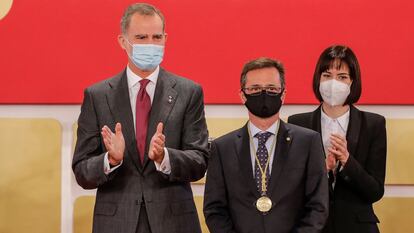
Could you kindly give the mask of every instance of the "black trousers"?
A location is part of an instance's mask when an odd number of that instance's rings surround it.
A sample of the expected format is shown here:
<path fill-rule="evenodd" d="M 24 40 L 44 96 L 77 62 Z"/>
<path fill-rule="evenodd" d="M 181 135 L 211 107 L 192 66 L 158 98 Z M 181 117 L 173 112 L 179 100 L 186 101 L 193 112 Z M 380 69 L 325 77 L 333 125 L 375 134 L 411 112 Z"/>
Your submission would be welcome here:
<path fill-rule="evenodd" d="M 136 233 L 151 233 L 151 229 L 149 223 L 146 209 L 145 202 L 142 202 L 140 211 L 138 224 L 137 226 Z"/>

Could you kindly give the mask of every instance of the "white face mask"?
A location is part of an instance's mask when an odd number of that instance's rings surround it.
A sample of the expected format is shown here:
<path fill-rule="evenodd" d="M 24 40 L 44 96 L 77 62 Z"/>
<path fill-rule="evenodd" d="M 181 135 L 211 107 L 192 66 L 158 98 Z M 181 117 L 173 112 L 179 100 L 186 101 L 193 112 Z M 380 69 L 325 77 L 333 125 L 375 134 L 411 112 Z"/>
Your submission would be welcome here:
<path fill-rule="evenodd" d="M 350 93 L 350 85 L 348 85 L 342 82 L 333 79 L 325 81 L 324 81 L 320 83 L 320 85 L 319 90 L 324 102 L 332 106 L 336 106 L 344 104 L 347 98 Z"/>

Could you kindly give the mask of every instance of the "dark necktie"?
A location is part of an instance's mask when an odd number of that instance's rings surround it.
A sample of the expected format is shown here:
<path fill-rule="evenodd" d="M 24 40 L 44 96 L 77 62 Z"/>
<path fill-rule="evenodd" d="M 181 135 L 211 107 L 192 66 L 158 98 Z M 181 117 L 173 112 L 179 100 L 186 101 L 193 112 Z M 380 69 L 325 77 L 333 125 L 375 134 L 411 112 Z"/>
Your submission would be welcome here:
<path fill-rule="evenodd" d="M 258 145 L 256 155 L 260 163 L 260 165 L 264 172 L 266 165 L 268 159 L 269 159 L 267 147 L 266 149 L 266 142 L 272 134 L 273 133 L 267 132 L 263 132 L 265 133 L 259 133 L 254 136 L 259 139 L 258 140 Z M 262 173 L 258 165 L 256 159 L 255 162 L 255 178 L 257 187 L 259 192 L 262 194 Z M 268 182 L 270 177 L 269 174 L 269 166 L 266 170 L 266 187 L 268 186 Z"/>
<path fill-rule="evenodd" d="M 141 163 L 143 163 L 144 159 L 146 141 L 148 122 L 149 114 L 151 107 L 151 101 L 149 96 L 146 91 L 146 87 L 149 82 L 150 81 L 146 79 L 142 79 L 140 82 L 140 89 L 137 96 L 136 103 L 136 133 L 137 147 L 139 154 Z"/>

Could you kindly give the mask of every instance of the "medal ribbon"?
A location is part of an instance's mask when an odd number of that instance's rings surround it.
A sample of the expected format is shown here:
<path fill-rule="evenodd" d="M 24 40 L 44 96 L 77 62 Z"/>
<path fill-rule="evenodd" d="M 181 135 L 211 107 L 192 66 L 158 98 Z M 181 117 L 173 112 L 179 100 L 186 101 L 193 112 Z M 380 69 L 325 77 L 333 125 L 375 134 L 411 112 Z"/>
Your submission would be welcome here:
<path fill-rule="evenodd" d="M 262 196 L 266 196 L 267 189 L 266 180 L 266 173 L 269 166 L 272 153 L 272 152 L 274 149 L 276 142 L 276 134 L 274 134 L 275 137 L 271 146 L 271 147 L 270 151 L 267 151 L 268 157 L 265 167 L 263 168 L 261 165 L 257 155 L 257 151 L 255 147 L 255 145 L 253 141 L 250 129 L 250 127 L 247 127 L 250 141 L 250 143 L 252 146 L 253 150 L 255 154 L 255 159 L 261 173 L 262 185 L 261 189 L 262 191 Z"/>

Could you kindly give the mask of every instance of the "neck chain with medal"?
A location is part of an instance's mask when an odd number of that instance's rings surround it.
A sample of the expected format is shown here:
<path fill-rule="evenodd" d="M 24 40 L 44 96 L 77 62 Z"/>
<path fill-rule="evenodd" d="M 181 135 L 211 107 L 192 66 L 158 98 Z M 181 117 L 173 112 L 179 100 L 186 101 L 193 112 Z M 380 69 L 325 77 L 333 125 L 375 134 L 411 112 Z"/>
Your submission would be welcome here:
<path fill-rule="evenodd" d="M 257 151 L 254 144 L 250 130 L 250 127 L 248 127 L 248 131 L 250 142 L 252 146 L 255 153 L 255 159 L 261 173 L 261 179 L 262 183 L 261 188 L 261 196 L 256 202 L 256 207 L 259 211 L 263 213 L 263 214 L 269 211 L 272 207 L 272 202 L 270 198 L 266 195 L 267 190 L 266 179 L 266 175 L 269 165 L 271 157 L 270 157 L 275 146 L 276 142 L 276 134 L 273 135 L 275 135 L 275 139 L 273 141 L 270 152 L 270 154 L 268 150 L 268 158 L 264 169 L 261 165 L 257 156 Z"/>

